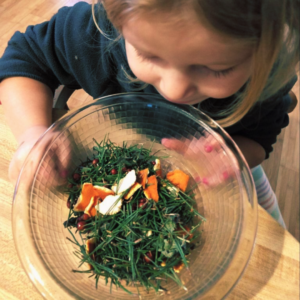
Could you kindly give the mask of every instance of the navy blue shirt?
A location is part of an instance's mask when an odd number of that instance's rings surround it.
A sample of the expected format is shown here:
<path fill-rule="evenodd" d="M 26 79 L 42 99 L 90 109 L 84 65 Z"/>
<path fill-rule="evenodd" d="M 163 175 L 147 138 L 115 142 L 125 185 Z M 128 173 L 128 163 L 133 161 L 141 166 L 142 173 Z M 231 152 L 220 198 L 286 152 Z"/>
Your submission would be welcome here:
<path fill-rule="evenodd" d="M 136 83 L 132 83 L 125 77 L 124 70 L 134 77 L 128 65 L 123 38 L 113 43 L 99 32 L 94 23 L 92 17 L 91 5 L 84 2 L 80 2 L 71 7 L 63 7 L 47 22 L 37 25 L 28 27 L 25 33 L 16 32 L 9 42 L 4 54 L 0 60 L 0 81 L 8 77 L 20 76 L 27 77 L 37 80 L 49 86 L 53 93 L 60 84 L 73 89 L 83 89 L 94 98 L 125 92 L 132 92 L 143 85 Z M 276 137 L 280 132 L 282 128 L 288 125 L 288 117 L 287 112 L 290 102 L 290 98 L 287 94 L 295 83 L 298 77 L 294 77 L 282 90 L 266 101 L 258 104 L 240 121 L 232 126 L 225 128 L 230 135 L 241 135 L 257 141 L 266 150 L 266 159 L 272 150 L 272 146 L 276 141 Z M 109 33 L 113 40 L 118 34 L 103 12 L 98 21 L 100 27 L 105 33 Z M 158 93 L 153 86 L 149 85 L 141 91 L 148 93 Z M 208 99 L 206 103 L 213 103 L 214 99 Z M 218 103 L 222 103 L 222 100 L 218 99 Z M 96 10 L 101 10 L 99 5 Z M 229 99 L 224 99 L 224 103 Z"/>

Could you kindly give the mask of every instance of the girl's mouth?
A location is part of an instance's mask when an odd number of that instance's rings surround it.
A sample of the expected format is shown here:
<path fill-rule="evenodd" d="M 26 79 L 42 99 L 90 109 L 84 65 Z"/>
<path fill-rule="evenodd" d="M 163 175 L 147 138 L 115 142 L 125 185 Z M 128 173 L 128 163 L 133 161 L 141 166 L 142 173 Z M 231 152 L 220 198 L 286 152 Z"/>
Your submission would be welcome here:
<path fill-rule="evenodd" d="M 208 97 L 197 95 L 186 99 L 182 99 L 178 100 L 175 101 L 165 96 L 163 93 L 159 92 L 167 101 L 177 104 L 187 105 L 191 105 L 202 102 L 203 101 L 207 99 L 208 99 Z"/>

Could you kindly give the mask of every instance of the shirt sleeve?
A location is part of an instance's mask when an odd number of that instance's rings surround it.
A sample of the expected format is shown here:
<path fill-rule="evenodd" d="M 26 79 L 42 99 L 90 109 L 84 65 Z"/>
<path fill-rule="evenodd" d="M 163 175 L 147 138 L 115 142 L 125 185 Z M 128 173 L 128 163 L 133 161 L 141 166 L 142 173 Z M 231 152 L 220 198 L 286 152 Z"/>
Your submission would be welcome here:
<path fill-rule="evenodd" d="M 73 89 L 83 88 L 91 95 L 95 97 L 99 96 L 99 84 L 105 81 L 109 67 L 99 53 L 107 43 L 94 24 L 92 17 L 91 5 L 84 2 L 80 2 L 71 7 L 63 7 L 53 16 L 49 22 L 45 22 L 34 26 L 29 26 L 24 33 L 16 32 L 8 43 L 8 45 L 0 61 L 0 81 L 5 78 L 17 76 L 28 77 L 39 81 L 49 86 L 53 92 L 60 84 L 65 85 Z"/>
<path fill-rule="evenodd" d="M 291 99 L 288 93 L 290 91 L 297 80 L 297 76 L 295 76 L 287 85 L 272 97 L 255 105 L 252 110 L 248 113 L 236 124 L 224 129 L 231 135 L 240 135 L 246 137 L 255 141 L 263 147 L 266 153 L 266 160 L 273 150 L 273 144 L 275 144 L 278 136 L 281 132 L 281 130 L 289 124 L 288 109 L 291 103 Z"/>

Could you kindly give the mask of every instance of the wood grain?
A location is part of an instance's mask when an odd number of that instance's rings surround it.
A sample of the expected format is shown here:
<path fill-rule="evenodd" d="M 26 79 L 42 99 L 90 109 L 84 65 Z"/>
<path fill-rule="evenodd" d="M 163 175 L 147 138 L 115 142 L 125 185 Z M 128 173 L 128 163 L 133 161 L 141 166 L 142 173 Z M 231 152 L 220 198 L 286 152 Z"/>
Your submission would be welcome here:
<path fill-rule="evenodd" d="M 299 103 L 292 113 L 289 114 L 290 122 L 289 126 L 283 130 L 277 139 L 277 142 L 274 147 L 274 150 L 269 159 L 263 163 L 263 166 L 277 197 L 282 214 L 288 230 L 299 242 L 300 237 L 299 234 L 299 220 L 300 216 L 299 203 L 299 126 Z M 298 101 L 300 100 L 299 81 L 294 85 L 293 92 L 297 95 Z"/>

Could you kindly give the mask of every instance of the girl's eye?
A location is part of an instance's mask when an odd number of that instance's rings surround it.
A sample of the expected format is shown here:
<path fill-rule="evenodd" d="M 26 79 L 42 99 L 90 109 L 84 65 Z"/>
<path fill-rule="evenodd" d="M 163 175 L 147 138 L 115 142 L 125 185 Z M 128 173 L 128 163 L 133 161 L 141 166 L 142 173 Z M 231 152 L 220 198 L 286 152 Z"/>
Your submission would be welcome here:
<path fill-rule="evenodd" d="M 215 77 L 220 78 L 221 76 L 225 76 L 229 74 L 234 68 L 235 67 L 230 67 L 232 68 L 229 68 L 225 70 L 220 71 L 210 70 L 213 74 Z"/>
<path fill-rule="evenodd" d="M 231 73 L 231 71 L 235 68 L 233 67 L 223 70 L 219 71 L 213 70 L 209 68 L 202 66 L 196 65 L 192 65 L 190 69 L 194 72 L 201 72 L 207 74 L 205 75 L 209 75 L 211 74 L 215 77 L 217 78 L 224 77 Z M 157 62 L 161 59 L 159 57 L 155 56 L 148 56 L 140 52 L 136 49 L 135 50 L 137 55 L 142 61 L 153 62 Z"/>
<path fill-rule="evenodd" d="M 202 74 L 206 76 L 212 75 L 213 76 L 217 78 L 224 77 L 228 75 L 234 68 L 234 67 L 229 68 L 224 70 L 219 71 L 213 70 L 204 66 L 195 65 L 191 66 L 191 72 L 195 72 L 198 74 Z"/>
<path fill-rule="evenodd" d="M 143 54 L 139 52 L 135 49 L 136 51 L 137 56 L 143 61 L 147 61 L 152 62 L 158 60 L 159 60 L 159 58 L 155 56 L 148 56 Z"/>

